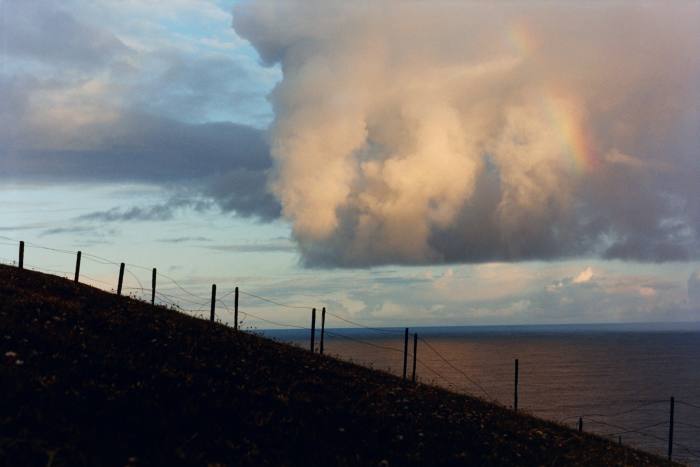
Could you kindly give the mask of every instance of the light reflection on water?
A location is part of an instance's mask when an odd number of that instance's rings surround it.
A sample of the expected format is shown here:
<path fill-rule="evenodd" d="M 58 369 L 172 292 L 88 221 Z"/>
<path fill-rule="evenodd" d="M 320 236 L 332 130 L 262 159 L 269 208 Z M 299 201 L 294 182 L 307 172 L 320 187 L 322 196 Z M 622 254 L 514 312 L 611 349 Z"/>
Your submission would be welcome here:
<path fill-rule="evenodd" d="M 420 380 L 446 386 L 456 391 L 481 396 L 486 395 L 458 371 L 463 372 L 487 391 L 490 398 L 510 407 L 513 402 L 514 359 L 519 358 L 519 408 L 543 418 L 562 422 L 573 428 L 583 415 L 584 430 L 608 436 L 616 441 L 620 435 L 623 443 L 664 455 L 667 449 L 670 396 L 676 399 L 674 434 L 674 459 L 700 465 L 700 410 L 680 402 L 700 406 L 700 332 L 697 328 L 689 330 L 650 330 L 617 326 L 599 327 L 563 327 L 417 328 L 413 329 L 453 365 L 447 364 L 420 340 L 417 353 L 419 361 L 417 373 Z M 364 330 L 336 329 L 330 331 L 377 345 L 402 350 L 397 352 L 334 336 L 325 336 L 325 352 L 363 365 L 401 374 L 403 366 L 403 335 L 401 329 L 391 334 Z M 308 331 L 266 331 L 265 335 L 308 347 Z"/>

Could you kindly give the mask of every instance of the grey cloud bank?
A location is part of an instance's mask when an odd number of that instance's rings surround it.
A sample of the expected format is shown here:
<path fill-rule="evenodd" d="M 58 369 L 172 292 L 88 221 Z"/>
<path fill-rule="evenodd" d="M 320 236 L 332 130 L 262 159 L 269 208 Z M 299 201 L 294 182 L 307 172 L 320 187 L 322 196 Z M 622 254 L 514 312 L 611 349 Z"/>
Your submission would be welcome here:
<path fill-rule="evenodd" d="M 272 167 L 264 131 L 250 125 L 227 121 L 231 107 L 239 107 L 241 117 L 247 112 L 261 112 L 259 102 L 265 94 L 255 90 L 255 79 L 243 65 L 222 53 L 195 53 L 172 45 L 146 46 L 133 38 L 123 40 L 105 26 L 109 21 L 83 14 L 79 2 L 54 3 L 9 0 L 1 3 L 2 23 L 0 57 L 3 67 L 0 73 L 0 180 L 7 181 L 53 183 L 95 182 L 100 183 L 146 182 L 160 185 L 177 193 L 158 213 L 150 207 L 136 207 L 125 212 L 102 213 L 93 220 L 169 219 L 182 190 L 191 193 L 194 203 L 200 198 L 209 198 L 225 211 L 266 220 L 279 217 L 279 203 L 267 190 L 267 174 Z M 86 10 L 104 14 L 115 6 L 107 2 L 94 2 Z M 224 183 L 230 187 L 225 191 L 220 188 Z"/>

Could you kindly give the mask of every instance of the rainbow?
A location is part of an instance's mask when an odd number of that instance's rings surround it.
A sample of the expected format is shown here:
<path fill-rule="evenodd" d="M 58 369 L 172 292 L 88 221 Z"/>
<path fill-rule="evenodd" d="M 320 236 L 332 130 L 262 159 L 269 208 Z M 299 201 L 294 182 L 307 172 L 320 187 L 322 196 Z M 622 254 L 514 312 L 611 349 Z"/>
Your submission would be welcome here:
<path fill-rule="evenodd" d="M 586 172 L 594 169 L 599 163 L 592 140 L 585 124 L 585 115 L 580 100 L 563 92 L 552 85 L 548 85 L 541 98 L 543 113 L 549 126 L 558 137 L 562 148 L 562 155 L 571 159 L 573 168 L 578 171 Z M 539 45 L 539 41 L 525 21 L 521 18 L 510 23 L 505 36 L 509 48 L 520 57 L 527 57 L 535 53 Z"/>
<path fill-rule="evenodd" d="M 558 136 L 563 151 L 563 155 L 571 158 L 574 168 L 579 171 L 585 172 L 595 169 L 599 162 L 592 140 L 585 124 L 584 112 L 578 100 L 555 92 L 547 92 L 543 98 L 545 114 L 549 124 Z"/>
<path fill-rule="evenodd" d="M 510 49 L 514 51 L 518 56 L 523 57 L 527 56 L 533 53 L 538 46 L 538 41 L 524 21 L 516 21 L 510 24 L 506 31 L 506 40 Z"/>

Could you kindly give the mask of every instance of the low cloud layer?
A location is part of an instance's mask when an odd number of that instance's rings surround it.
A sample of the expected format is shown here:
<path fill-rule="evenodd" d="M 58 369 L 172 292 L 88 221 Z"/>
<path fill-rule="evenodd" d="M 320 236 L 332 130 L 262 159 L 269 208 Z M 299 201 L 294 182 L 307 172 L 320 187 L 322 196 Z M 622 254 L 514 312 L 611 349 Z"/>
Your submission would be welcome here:
<path fill-rule="evenodd" d="M 687 288 L 688 286 L 688 294 L 689 302 L 691 306 L 695 311 L 700 311 L 700 270 L 695 270 L 697 271 L 693 271 L 688 279 Z"/>
<path fill-rule="evenodd" d="M 266 64 L 281 64 L 283 79 L 271 95 L 276 118 L 271 129 L 271 150 L 276 169 L 273 187 L 308 266 L 341 266 L 544 259 L 590 255 L 641 261 L 686 260 L 700 255 L 699 113 L 700 83 L 700 6 L 696 3 L 650 4 L 622 3 L 593 5 L 383 1 L 375 2 L 306 1 L 245 1 L 234 8 L 234 30 L 253 44 Z"/>

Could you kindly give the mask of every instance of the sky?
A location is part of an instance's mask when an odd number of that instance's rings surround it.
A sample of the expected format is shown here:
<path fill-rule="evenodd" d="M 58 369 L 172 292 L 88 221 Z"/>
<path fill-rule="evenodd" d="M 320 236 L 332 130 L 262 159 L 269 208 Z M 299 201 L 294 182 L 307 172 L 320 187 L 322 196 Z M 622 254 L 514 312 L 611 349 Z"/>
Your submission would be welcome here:
<path fill-rule="evenodd" d="M 0 0 L 0 262 L 16 261 L 18 239 L 28 242 L 25 262 L 31 267 L 71 275 L 74 261 L 74 250 L 129 264 L 126 283 L 130 293 L 147 297 L 151 266 L 178 283 L 159 279 L 162 297 L 190 310 L 205 310 L 212 282 L 224 296 L 235 286 L 252 295 L 241 295 L 241 309 L 273 322 L 308 325 L 310 307 L 324 307 L 341 317 L 374 326 L 517 324 L 696 321 L 700 320 L 700 80 L 700 2 L 497 3 L 378 1 L 321 1 L 107 0 L 48 2 L 29 0 Z M 86 256 L 82 267 L 83 281 L 108 289 L 115 288 L 117 266 Z M 245 327 L 270 328 L 271 324 L 246 315 Z"/>

